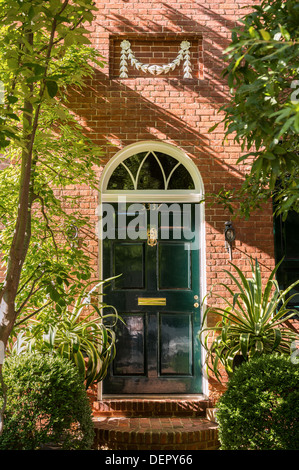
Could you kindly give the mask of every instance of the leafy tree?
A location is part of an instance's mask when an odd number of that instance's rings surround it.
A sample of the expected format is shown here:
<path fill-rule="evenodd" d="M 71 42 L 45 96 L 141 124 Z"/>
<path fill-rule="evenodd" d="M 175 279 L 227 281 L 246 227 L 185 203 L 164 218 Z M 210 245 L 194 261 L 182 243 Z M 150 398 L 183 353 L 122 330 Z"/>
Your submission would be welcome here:
<path fill-rule="evenodd" d="M 221 198 L 232 208 L 231 202 L 237 199 L 241 202 L 241 213 L 248 216 L 252 209 L 256 208 L 273 196 L 277 214 L 283 214 L 284 219 L 290 210 L 299 211 L 299 145 L 298 141 L 299 123 L 299 6 L 298 0 L 264 0 L 259 4 L 252 7 L 253 11 L 242 19 L 242 26 L 233 30 L 231 43 L 226 51 L 229 64 L 224 71 L 231 93 L 230 101 L 220 108 L 224 112 L 225 136 L 233 134 L 236 142 L 242 146 L 242 150 L 248 152 L 239 159 L 238 163 L 244 163 L 251 167 L 240 189 L 221 192 Z"/>
<path fill-rule="evenodd" d="M 82 86 L 84 78 L 93 74 L 95 65 L 103 66 L 95 50 L 91 48 L 83 25 L 92 21 L 94 8 L 92 0 L 0 0 L 0 78 L 5 92 L 3 102 L 0 106 L 0 156 L 5 169 L 1 171 L 0 188 L 0 212 L 1 222 L 0 245 L 5 271 L 5 278 L 0 287 L 0 342 L 5 346 L 17 319 L 21 321 L 26 308 L 26 315 L 34 315 L 52 302 L 58 312 L 73 300 L 76 290 L 93 274 L 89 255 L 72 236 L 72 230 L 88 230 L 88 222 L 80 210 L 80 201 L 70 196 L 67 188 L 88 183 L 89 187 L 97 188 L 95 169 L 100 161 L 100 151 L 92 143 L 68 108 L 68 88 Z"/>

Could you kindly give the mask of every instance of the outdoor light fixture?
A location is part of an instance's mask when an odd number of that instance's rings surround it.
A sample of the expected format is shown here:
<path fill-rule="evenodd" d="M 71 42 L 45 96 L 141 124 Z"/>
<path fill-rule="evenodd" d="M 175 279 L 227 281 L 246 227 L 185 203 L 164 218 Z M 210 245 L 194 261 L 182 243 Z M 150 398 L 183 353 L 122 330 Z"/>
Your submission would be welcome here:
<path fill-rule="evenodd" d="M 66 231 L 67 237 L 71 240 L 76 240 L 78 238 L 78 234 L 79 232 L 78 227 L 73 224 L 69 225 L 69 226 Z"/>
<path fill-rule="evenodd" d="M 77 226 L 73 224 L 72 224 L 68 226 L 66 230 L 66 235 L 72 247 L 77 246 L 78 246 L 78 244 L 79 230 Z"/>
<path fill-rule="evenodd" d="M 232 222 L 225 222 L 225 233 L 224 231 L 225 237 L 225 244 L 226 248 L 230 255 L 230 260 L 232 260 L 232 244 L 235 239 L 235 230 L 233 226 Z"/>

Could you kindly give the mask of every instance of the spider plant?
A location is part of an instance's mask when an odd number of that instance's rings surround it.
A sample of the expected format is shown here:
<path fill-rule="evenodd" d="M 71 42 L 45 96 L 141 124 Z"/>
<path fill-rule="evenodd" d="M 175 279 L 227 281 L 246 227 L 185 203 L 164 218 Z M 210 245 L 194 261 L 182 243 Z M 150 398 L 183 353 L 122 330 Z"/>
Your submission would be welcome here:
<path fill-rule="evenodd" d="M 206 358 L 205 363 L 208 374 L 211 370 L 218 380 L 222 379 L 221 369 L 226 371 L 229 377 L 233 372 L 235 363 L 238 358 L 242 361 L 248 361 L 254 357 L 269 353 L 290 354 L 292 343 L 299 339 L 299 335 L 291 330 L 285 322 L 297 312 L 286 306 L 293 296 L 286 298 L 288 293 L 299 283 L 299 279 L 284 291 L 280 291 L 279 286 L 275 278 L 275 274 L 281 262 L 276 265 L 264 286 L 258 261 L 251 261 L 252 279 L 247 279 L 239 268 L 230 262 L 237 274 L 224 270 L 232 281 L 232 286 L 221 284 L 228 293 L 228 297 L 216 293 L 214 298 L 221 298 L 222 306 L 211 306 L 206 309 L 203 320 L 203 325 L 206 325 L 208 315 L 218 315 L 221 319 L 212 327 L 204 326 L 199 333 L 200 340 L 206 351 Z"/>
<path fill-rule="evenodd" d="M 106 376 L 109 365 L 115 356 L 115 336 L 113 328 L 118 320 L 122 321 L 119 317 L 115 308 L 102 302 L 93 301 L 99 294 L 99 287 L 111 279 L 101 281 L 95 281 L 87 284 L 77 298 L 75 303 L 72 307 L 66 306 L 59 315 L 52 309 L 37 315 L 34 319 L 30 319 L 18 334 L 11 348 L 11 354 L 19 354 L 36 351 L 60 356 L 68 359 L 76 365 L 82 378 L 85 382 L 87 388 L 91 385 L 100 381 Z M 103 315 L 103 309 L 109 308 L 113 312 Z"/>

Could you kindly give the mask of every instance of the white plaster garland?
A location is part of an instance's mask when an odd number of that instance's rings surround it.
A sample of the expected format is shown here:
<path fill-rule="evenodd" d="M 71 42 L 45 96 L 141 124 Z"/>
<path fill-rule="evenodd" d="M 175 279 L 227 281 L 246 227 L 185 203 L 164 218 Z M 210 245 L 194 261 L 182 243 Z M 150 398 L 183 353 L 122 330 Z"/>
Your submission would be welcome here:
<path fill-rule="evenodd" d="M 180 45 L 180 49 L 176 59 L 169 63 L 164 65 L 148 64 L 144 64 L 137 60 L 131 48 L 131 43 L 127 40 L 123 40 L 121 43 L 120 75 L 120 78 L 128 78 L 128 60 L 131 60 L 131 65 L 145 73 L 149 73 L 155 75 L 165 74 L 173 70 L 180 65 L 181 61 L 184 60 L 183 66 L 184 74 L 184 78 L 192 78 L 190 56 L 190 41 L 182 41 Z"/>

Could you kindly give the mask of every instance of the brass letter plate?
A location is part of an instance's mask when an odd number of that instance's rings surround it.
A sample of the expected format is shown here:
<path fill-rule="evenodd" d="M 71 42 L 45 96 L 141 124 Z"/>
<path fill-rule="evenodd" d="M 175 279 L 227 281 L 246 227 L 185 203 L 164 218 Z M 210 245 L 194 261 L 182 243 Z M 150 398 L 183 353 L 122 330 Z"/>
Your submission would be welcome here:
<path fill-rule="evenodd" d="M 166 298 L 138 298 L 138 305 L 149 306 L 161 306 L 166 305 Z"/>

